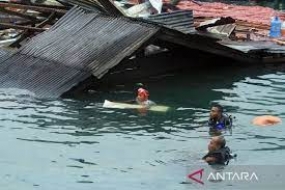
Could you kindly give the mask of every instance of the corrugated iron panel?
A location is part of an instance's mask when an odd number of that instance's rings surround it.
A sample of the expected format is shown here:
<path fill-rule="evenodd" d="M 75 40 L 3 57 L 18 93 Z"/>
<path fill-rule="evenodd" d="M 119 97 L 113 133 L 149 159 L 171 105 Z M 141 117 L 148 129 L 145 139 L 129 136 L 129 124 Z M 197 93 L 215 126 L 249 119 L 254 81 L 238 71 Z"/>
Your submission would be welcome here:
<path fill-rule="evenodd" d="M 1 61 L 2 57 L 4 57 L 8 52 L 3 49 L 0 49 L 0 59 Z"/>
<path fill-rule="evenodd" d="M 16 54 L 12 55 L 10 59 L 6 60 L 1 63 L 0 80 L 0 87 L 10 87 L 27 89 L 33 92 L 38 96 L 43 97 L 58 97 L 92 74 L 99 78 L 103 76 L 110 69 L 117 64 L 127 56 L 131 54 L 158 31 L 158 29 L 145 24 L 139 24 L 123 18 L 113 18 L 105 16 L 99 13 L 86 13 L 81 9 L 76 7 L 71 10 L 63 17 L 49 30 L 40 34 L 33 38 L 20 49 Z"/>
<path fill-rule="evenodd" d="M 192 34 L 196 31 L 194 26 L 193 11 L 189 10 L 177 10 L 179 11 L 174 11 L 169 13 L 165 13 L 152 15 L 146 18 L 146 20 L 151 21 L 168 28 L 180 31 L 181 32 L 187 34 Z"/>
<path fill-rule="evenodd" d="M 73 69 L 75 68 L 68 67 L 59 63 L 55 63 L 25 55 L 15 54 L 9 59 L 1 63 L 0 76 L 0 88 L 14 88 L 27 89 L 34 93 L 37 97 L 44 98 L 54 98 L 58 97 L 69 89 L 76 85 L 78 82 L 83 80 L 90 76 L 90 73 Z"/>
<path fill-rule="evenodd" d="M 144 24 L 135 23 L 125 18 L 116 18 L 110 17 L 97 13 L 92 13 L 86 14 L 80 8 L 75 8 L 64 18 L 48 31 L 38 35 L 25 45 L 20 54 L 24 54 L 56 62 L 82 70 L 90 71 L 96 77 L 100 78 L 111 68 L 117 64 L 126 57 L 130 55 L 159 30 L 155 27 Z"/>
<path fill-rule="evenodd" d="M 8 51 L 3 49 L 0 49 L 0 62 L 5 61 L 3 60 L 8 59 L 11 54 L 12 53 Z"/>

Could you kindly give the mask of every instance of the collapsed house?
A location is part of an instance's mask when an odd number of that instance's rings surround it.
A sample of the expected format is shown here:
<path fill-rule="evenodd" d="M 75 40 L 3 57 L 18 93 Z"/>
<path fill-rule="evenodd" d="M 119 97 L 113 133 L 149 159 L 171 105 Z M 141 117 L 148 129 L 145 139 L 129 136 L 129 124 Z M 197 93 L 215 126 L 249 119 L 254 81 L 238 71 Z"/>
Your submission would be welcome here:
<path fill-rule="evenodd" d="M 272 40 L 266 36 L 267 26 L 265 22 L 258 25 L 249 25 L 238 18 L 222 14 L 202 17 L 200 12 L 195 12 L 196 6 L 200 7 L 209 4 L 194 2 L 185 6 L 186 1 L 179 1 L 176 6 L 168 6 L 162 11 L 158 11 L 154 15 L 149 11 L 148 6 L 142 6 L 136 2 L 127 3 L 123 5 L 116 2 L 106 0 L 88 1 L 61 0 L 62 5 L 40 5 L 36 4 L 28 5 L 16 3 L 6 3 L 4 8 L 10 7 L 9 13 L 13 12 L 12 20 L 18 17 L 17 22 L 9 23 L 0 23 L 1 28 L 12 28 L 19 33 L 8 47 L 14 47 L 13 51 L 1 50 L 0 55 L 1 68 L 0 73 L 0 88 L 23 88 L 29 90 L 39 97 L 59 97 L 68 93 L 81 91 L 95 87 L 111 70 L 114 74 L 119 64 L 136 66 L 134 60 L 144 57 L 150 52 L 170 52 L 176 49 L 196 50 L 230 58 L 244 62 L 253 63 L 271 62 L 276 63 L 285 61 L 285 47 L 278 44 L 282 39 Z M 26 12 L 19 13 L 16 9 L 34 10 L 33 15 Z M 124 76 L 124 72 L 120 71 L 118 76 Z M 155 47 L 149 52 L 150 47 Z M 180 3 L 184 3 L 182 8 Z"/>

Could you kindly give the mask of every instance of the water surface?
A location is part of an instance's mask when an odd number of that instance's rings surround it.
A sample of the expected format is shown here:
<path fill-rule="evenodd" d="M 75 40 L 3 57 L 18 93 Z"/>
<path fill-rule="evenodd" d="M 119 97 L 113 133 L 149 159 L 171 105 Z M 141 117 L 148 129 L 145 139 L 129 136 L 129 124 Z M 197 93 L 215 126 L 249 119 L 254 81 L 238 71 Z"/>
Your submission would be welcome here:
<path fill-rule="evenodd" d="M 1 154 L 0 161 L 0 184 L 3 189 L 20 189 L 24 190 L 39 189 L 44 190 L 57 189 L 61 190 L 82 189 L 145 189 L 149 190 L 166 189 L 197 189 L 197 185 L 187 183 L 186 175 L 190 172 L 189 165 L 202 165 L 201 158 L 206 152 L 210 136 L 207 127 L 203 124 L 207 121 L 209 105 L 213 102 L 217 102 L 225 106 L 228 113 L 235 116 L 233 132 L 225 134 L 229 146 L 238 156 L 236 160 L 231 161 L 230 165 L 285 165 L 285 135 L 284 124 L 266 128 L 259 128 L 252 125 L 251 120 L 254 116 L 266 114 L 273 114 L 285 119 L 285 110 L 284 106 L 285 96 L 285 72 L 282 66 L 258 67 L 229 67 L 217 70 L 198 69 L 175 75 L 160 81 L 147 84 L 151 95 L 151 99 L 157 103 L 170 106 L 171 110 L 166 113 L 149 112 L 145 115 L 140 113 L 136 110 L 122 110 L 102 108 L 103 99 L 118 100 L 131 99 L 135 93 L 131 89 L 122 87 L 109 92 L 97 92 L 78 99 L 38 100 L 30 93 L 16 89 L 0 89 L 0 135 L 1 141 L 0 150 Z M 208 189 L 240 189 L 239 183 L 227 184 L 221 182 L 202 187 Z M 264 180 L 260 184 L 271 184 L 271 182 Z"/>

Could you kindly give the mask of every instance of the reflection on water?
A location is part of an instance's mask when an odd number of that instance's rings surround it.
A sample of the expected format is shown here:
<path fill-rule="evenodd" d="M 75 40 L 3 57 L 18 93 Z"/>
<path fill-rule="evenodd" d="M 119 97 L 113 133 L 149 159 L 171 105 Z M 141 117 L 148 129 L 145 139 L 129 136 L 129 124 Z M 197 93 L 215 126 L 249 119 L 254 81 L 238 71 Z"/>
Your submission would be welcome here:
<path fill-rule="evenodd" d="M 208 118 L 208 110 L 210 103 L 217 102 L 225 106 L 228 113 L 236 117 L 232 134 L 225 133 L 229 147 L 239 156 L 230 165 L 275 164 L 284 165 L 285 134 L 283 124 L 273 127 L 259 128 L 252 125 L 251 120 L 254 116 L 264 114 L 273 114 L 285 119 L 285 109 L 282 104 L 285 100 L 285 74 L 282 66 L 277 67 L 227 68 L 209 72 L 204 70 L 195 70 L 154 83 L 148 85 L 151 95 L 151 99 L 158 103 L 170 106 L 171 110 L 165 113 L 148 112 L 146 116 L 142 116 L 135 110 L 122 110 L 101 108 L 104 99 L 120 100 L 132 98 L 134 92 L 130 89 L 121 89 L 111 92 L 100 92 L 100 96 L 93 94 L 79 100 L 66 99 L 62 100 L 39 100 L 27 92 L 13 89 L 0 89 L 0 133 L 2 142 L 0 146 L 1 156 L 0 160 L 1 172 L 0 185 L 6 189 L 36 189 L 90 189 L 95 187 L 101 189 L 179 189 L 184 188 L 195 189 L 193 184 L 184 181 L 189 170 L 188 166 L 194 164 L 203 164 L 200 159 L 206 153 L 208 141 L 210 137 L 208 127 L 204 125 Z M 213 183 L 210 188 L 217 189 L 225 189 L 225 183 Z M 238 183 L 230 184 L 231 189 L 239 188 Z M 271 183 L 266 180 L 262 183 Z"/>

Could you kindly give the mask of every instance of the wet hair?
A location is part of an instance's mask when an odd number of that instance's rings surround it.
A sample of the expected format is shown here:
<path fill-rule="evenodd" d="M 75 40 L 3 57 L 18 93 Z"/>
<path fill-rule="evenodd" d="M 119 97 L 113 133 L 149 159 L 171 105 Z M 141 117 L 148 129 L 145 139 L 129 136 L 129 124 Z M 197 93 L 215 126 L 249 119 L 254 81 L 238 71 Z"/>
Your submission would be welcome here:
<path fill-rule="evenodd" d="M 224 148 L 226 144 L 226 141 L 224 137 L 222 136 L 218 136 L 218 144 L 222 147 L 220 148 Z"/>
<path fill-rule="evenodd" d="M 222 114 L 223 112 L 223 107 L 219 104 L 214 104 L 210 107 L 213 108 L 214 107 L 218 108 L 218 109 Z"/>

